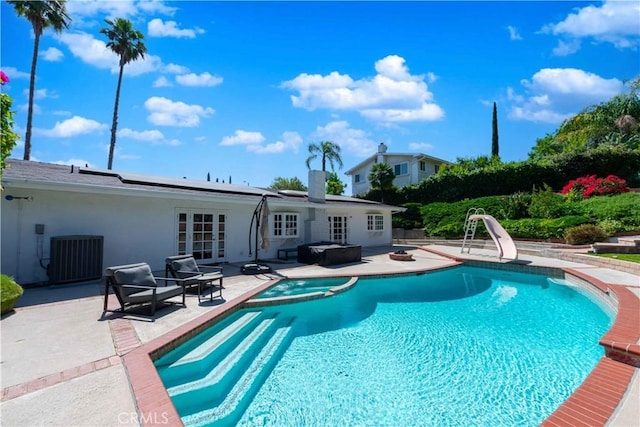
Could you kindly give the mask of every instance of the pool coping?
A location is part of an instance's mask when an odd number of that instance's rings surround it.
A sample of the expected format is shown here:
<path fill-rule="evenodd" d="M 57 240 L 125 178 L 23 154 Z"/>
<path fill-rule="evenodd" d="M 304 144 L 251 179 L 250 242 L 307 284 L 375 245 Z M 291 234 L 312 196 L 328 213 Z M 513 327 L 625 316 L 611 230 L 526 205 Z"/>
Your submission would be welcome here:
<path fill-rule="evenodd" d="M 604 425 L 611 418 L 622 401 L 636 372 L 635 368 L 640 366 L 640 327 L 640 299 L 623 285 L 609 284 L 569 267 L 530 266 L 516 262 L 471 260 L 424 247 L 418 248 L 452 260 L 450 265 L 404 271 L 387 274 L 361 274 L 357 277 L 375 277 L 405 275 L 437 271 L 464 265 L 504 269 L 530 270 L 558 277 L 570 276 L 589 285 L 589 290 L 615 310 L 616 314 L 613 325 L 598 343 L 605 348 L 605 354 L 578 389 L 542 423 L 546 426 L 587 425 Z M 159 419 L 166 425 L 184 425 L 154 365 L 153 361 L 221 319 L 246 306 L 247 301 L 277 283 L 280 278 L 265 283 L 230 301 L 228 305 L 218 307 L 135 349 L 124 355 L 122 361 L 128 377 L 142 426 L 156 425 Z M 343 275 L 325 274 L 306 278 L 327 277 L 347 277 Z"/>

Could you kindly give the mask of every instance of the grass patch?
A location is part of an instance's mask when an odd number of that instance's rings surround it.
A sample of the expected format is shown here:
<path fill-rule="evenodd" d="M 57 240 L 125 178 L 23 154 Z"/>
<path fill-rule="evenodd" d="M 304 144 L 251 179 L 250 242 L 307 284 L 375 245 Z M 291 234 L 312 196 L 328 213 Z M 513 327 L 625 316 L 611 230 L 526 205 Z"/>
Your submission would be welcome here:
<path fill-rule="evenodd" d="M 604 254 L 589 254 L 592 255 L 607 258 L 615 259 L 625 261 L 631 262 L 640 263 L 640 254 L 623 254 L 608 253 Z"/>

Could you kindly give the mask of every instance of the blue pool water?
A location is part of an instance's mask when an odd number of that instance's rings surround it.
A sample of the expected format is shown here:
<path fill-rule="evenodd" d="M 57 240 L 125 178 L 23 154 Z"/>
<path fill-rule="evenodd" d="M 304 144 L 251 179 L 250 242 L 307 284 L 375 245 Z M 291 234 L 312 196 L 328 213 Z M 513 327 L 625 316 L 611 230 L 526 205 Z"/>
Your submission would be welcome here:
<path fill-rule="evenodd" d="M 315 278 L 311 279 L 285 279 L 280 281 L 275 285 L 254 297 L 259 299 L 291 296 L 314 292 L 325 292 L 337 286 L 345 284 L 350 279 L 346 278 Z"/>
<path fill-rule="evenodd" d="M 537 425 L 551 414 L 583 381 L 603 354 L 597 342 L 610 326 L 612 318 L 574 286 L 539 276 L 468 267 L 458 267 L 421 275 L 360 279 L 353 289 L 333 297 L 287 305 L 241 310 L 155 361 L 159 373 L 185 425 L 240 425 L 245 426 L 462 425 L 466 426 Z"/>

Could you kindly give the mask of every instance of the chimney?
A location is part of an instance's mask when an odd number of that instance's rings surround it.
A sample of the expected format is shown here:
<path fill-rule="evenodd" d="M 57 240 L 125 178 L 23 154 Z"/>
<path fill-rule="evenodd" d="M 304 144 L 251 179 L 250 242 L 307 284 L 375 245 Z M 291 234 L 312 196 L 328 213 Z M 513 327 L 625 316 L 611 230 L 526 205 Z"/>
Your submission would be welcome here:
<path fill-rule="evenodd" d="M 317 170 L 310 170 L 308 176 L 308 198 L 310 202 L 324 203 L 326 199 L 325 194 L 325 188 L 327 176 L 326 172 Z"/>
<path fill-rule="evenodd" d="M 383 143 L 380 143 L 378 147 L 378 151 L 376 161 L 376 163 L 384 163 L 384 154 L 385 154 L 387 150 L 387 146 Z"/>

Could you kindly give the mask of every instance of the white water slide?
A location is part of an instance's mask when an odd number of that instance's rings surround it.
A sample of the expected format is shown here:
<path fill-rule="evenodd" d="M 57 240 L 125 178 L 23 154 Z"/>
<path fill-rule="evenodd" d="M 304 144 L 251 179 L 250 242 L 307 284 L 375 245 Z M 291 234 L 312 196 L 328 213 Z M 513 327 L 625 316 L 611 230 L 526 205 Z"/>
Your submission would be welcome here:
<path fill-rule="evenodd" d="M 516 246 L 511 237 L 495 218 L 493 216 L 484 214 L 469 215 L 469 221 L 475 221 L 482 219 L 489 234 L 496 245 L 498 250 L 498 256 L 500 259 L 505 258 L 514 260 L 518 260 L 518 254 Z"/>

